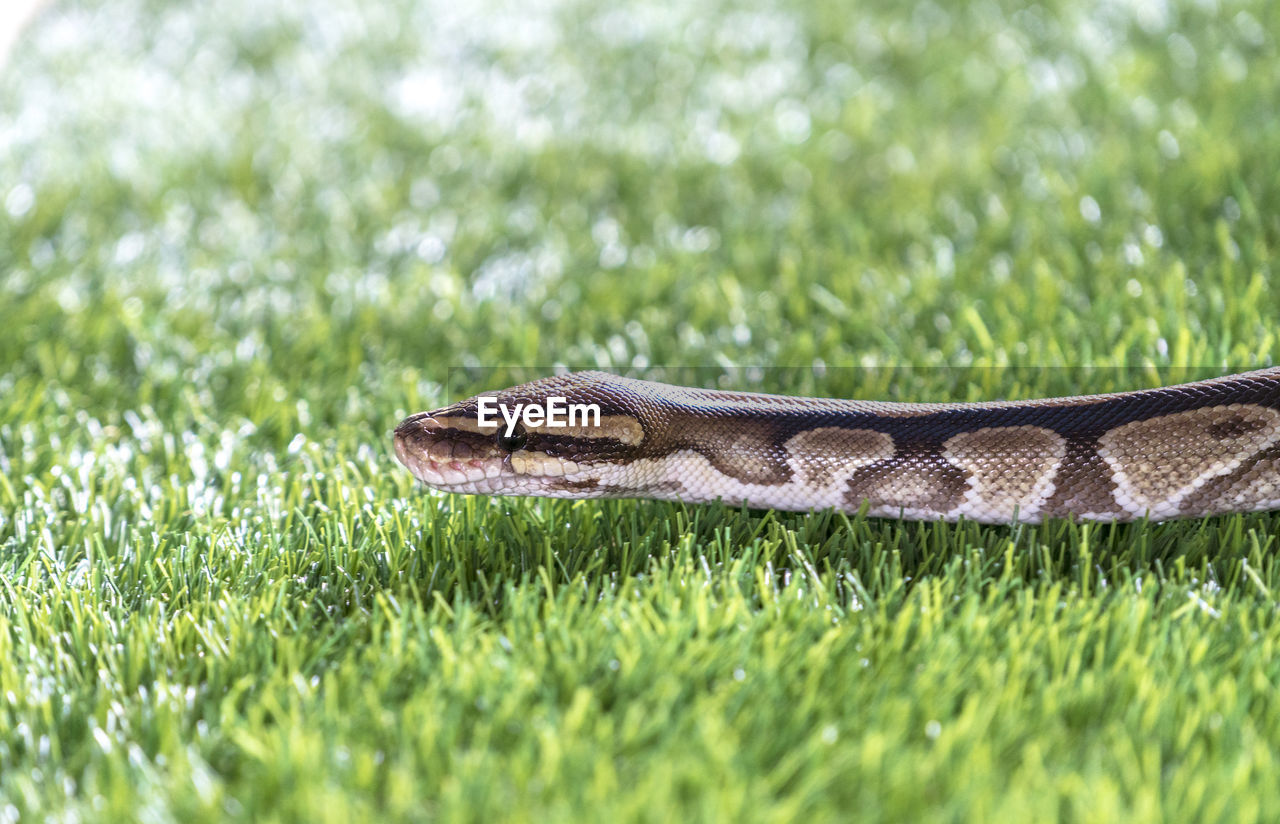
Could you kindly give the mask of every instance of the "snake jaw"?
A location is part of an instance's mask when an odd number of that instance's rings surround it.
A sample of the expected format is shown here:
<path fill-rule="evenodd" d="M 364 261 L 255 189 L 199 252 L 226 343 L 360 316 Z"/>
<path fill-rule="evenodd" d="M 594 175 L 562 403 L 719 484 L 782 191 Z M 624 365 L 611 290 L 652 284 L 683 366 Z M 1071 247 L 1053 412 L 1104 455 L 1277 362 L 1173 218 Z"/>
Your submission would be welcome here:
<path fill-rule="evenodd" d="M 419 413 L 403 420 L 395 430 L 394 445 L 397 458 L 416 478 L 429 485 L 442 488 L 459 487 L 482 482 L 496 473 L 497 469 L 488 469 L 485 461 L 478 457 L 473 445 L 445 436 L 448 427 L 429 413 Z"/>
<path fill-rule="evenodd" d="M 408 468 L 415 477 L 429 485 L 444 488 L 479 483 L 497 475 L 500 469 L 475 458 L 462 460 L 435 451 L 414 446 L 409 435 L 400 432 L 399 427 L 394 441 L 396 455 L 399 461 Z"/>
<path fill-rule="evenodd" d="M 542 494 L 546 484 L 574 476 L 584 469 L 580 462 L 550 455 L 531 448 L 506 452 L 497 445 L 496 432 L 478 431 L 471 417 L 450 408 L 415 414 L 403 420 L 395 429 L 394 448 L 397 459 L 420 481 L 433 488 L 453 492 L 502 494 Z"/>

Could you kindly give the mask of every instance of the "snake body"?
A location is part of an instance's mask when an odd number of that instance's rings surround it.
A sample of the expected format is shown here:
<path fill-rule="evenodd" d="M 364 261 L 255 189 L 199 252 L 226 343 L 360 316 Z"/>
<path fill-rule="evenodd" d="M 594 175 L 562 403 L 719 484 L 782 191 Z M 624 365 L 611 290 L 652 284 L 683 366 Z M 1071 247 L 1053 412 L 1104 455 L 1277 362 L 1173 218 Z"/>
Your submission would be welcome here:
<path fill-rule="evenodd" d="M 828 508 L 894 518 L 1036 523 L 1046 518 L 1104 521 L 1192 517 L 1280 508 L 1280 371 L 1279 367 L 1174 386 L 1119 393 L 1010 402 L 915 404 L 796 397 L 688 388 L 588 371 L 550 377 L 491 394 L 500 404 L 546 404 L 552 397 L 599 407 L 599 420 L 572 426 L 518 425 L 508 434 L 503 423 L 479 423 L 480 396 L 406 418 L 395 430 L 396 457 L 424 484 L 452 492 L 577 498 L 638 497 L 804 511 Z"/>

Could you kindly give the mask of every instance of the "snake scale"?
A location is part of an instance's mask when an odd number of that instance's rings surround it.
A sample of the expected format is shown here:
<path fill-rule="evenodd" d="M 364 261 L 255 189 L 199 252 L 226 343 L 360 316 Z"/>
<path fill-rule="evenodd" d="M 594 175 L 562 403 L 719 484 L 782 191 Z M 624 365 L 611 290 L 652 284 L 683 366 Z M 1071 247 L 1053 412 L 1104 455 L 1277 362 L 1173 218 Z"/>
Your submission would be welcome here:
<path fill-rule="evenodd" d="M 638 497 L 804 511 L 829 508 L 893 518 L 1035 523 L 1047 518 L 1104 521 L 1158 520 L 1280 508 L 1280 367 L 1173 386 L 1109 394 L 1004 402 L 915 404 L 795 397 L 686 388 L 591 371 L 540 379 L 493 394 L 500 404 L 544 404 L 558 398 L 599 407 L 597 418 L 567 426 L 479 423 L 480 396 L 406 418 L 394 432 L 397 458 L 427 485 L 451 492 L 579 498 Z"/>

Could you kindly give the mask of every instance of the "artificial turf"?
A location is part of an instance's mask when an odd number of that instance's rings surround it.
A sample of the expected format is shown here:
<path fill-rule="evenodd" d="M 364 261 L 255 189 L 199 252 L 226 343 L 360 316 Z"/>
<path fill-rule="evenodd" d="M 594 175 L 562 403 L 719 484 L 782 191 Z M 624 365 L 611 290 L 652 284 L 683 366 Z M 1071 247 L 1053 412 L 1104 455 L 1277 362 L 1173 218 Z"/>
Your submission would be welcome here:
<path fill-rule="evenodd" d="M 1279 9 L 1264 2 L 1137 3 L 588 3 L 171 2 L 58 2 L 19 37 L 0 76 L 0 821 L 25 820 L 671 820 L 1273 821 L 1280 811 L 1279 515 L 1232 516 L 1163 524 L 1002 526 L 929 524 L 633 501 L 579 502 L 442 496 L 419 489 L 390 453 L 390 430 L 401 417 L 544 365 L 608 368 L 642 376 L 678 366 L 749 389 L 903 400 L 974 400 L 1137 388 L 1276 362 L 1280 300 L 1270 261 L 1280 237 Z"/>

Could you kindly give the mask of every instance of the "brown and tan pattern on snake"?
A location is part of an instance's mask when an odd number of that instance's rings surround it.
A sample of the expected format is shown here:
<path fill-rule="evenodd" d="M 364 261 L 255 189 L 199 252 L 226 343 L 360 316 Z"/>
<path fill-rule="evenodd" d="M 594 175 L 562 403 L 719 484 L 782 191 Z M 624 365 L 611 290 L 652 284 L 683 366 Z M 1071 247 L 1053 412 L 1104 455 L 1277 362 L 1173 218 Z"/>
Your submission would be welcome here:
<path fill-rule="evenodd" d="M 970 404 L 903 404 L 736 393 L 680 387 L 592 372 L 552 377 L 491 394 L 501 404 L 543 404 L 555 397 L 600 407 L 600 425 L 518 427 L 511 437 L 477 421 L 478 398 L 407 418 L 395 431 L 396 456 L 429 486 L 456 492 L 581 498 L 646 497 L 804 511 L 831 507 L 878 516 L 992 522 L 1037 522 L 1050 517 L 1108 521 L 1189 517 L 1280 508 L 1280 367 L 1175 386 L 1106 395 Z"/>

